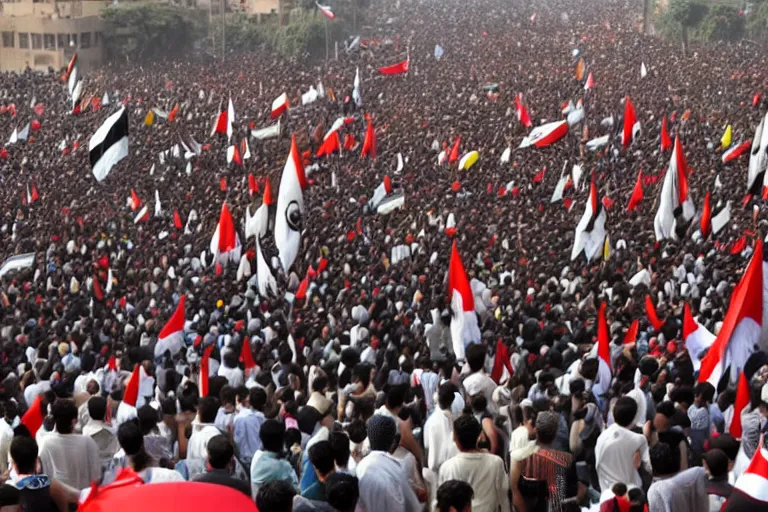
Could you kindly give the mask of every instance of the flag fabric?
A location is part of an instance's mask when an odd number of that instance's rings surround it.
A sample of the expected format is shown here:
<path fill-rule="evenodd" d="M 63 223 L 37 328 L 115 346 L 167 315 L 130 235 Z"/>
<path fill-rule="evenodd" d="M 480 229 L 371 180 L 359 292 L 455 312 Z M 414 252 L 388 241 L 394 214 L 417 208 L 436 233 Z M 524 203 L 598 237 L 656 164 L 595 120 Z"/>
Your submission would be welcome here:
<path fill-rule="evenodd" d="M 702 213 L 700 221 L 700 229 L 702 236 L 705 240 L 709 235 L 711 231 L 712 225 L 711 197 L 711 192 L 707 191 L 704 201 Z"/>
<path fill-rule="evenodd" d="M 139 394 L 140 382 L 141 377 L 140 372 L 140 364 L 135 364 L 131 375 L 126 382 L 122 402 L 135 408 L 137 403 Z"/>
<path fill-rule="evenodd" d="M 214 347 L 213 345 L 210 345 L 204 349 L 200 362 L 199 375 L 199 391 L 200 397 L 206 397 L 209 393 L 209 379 L 210 357 Z"/>
<path fill-rule="evenodd" d="M 266 261 L 261 250 L 259 239 L 257 237 L 256 242 L 257 276 L 257 282 L 260 296 L 265 297 L 273 296 L 277 294 L 277 286 L 276 281 L 267 262 Z"/>
<path fill-rule="evenodd" d="M 178 102 L 169 113 L 168 117 L 168 121 L 170 122 L 174 122 L 177 115 L 179 111 L 179 107 Z"/>
<path fill-rule="evenodd" d="M 585 68 L 585 64 L 583 58 L 580 58 L 578 62 L 577 63 L 575 71 L 575 78 L 578 82 L 579 81 L 583 80 L 584 76 Z"/>
<path fill-rule="evenodd" d="M 637 120 L 634 107 L 629 96 L 625 96 L 625 105 L 622 136 L 622 144 L 625 149 L 630 146 L 633 140 L 634 131 Z"/>
<path fill-rule="evenodd" d="M 173 213 L 174 221 L 174 225 L 177 229 L 181 230 L 183 226 L 180 215 L 178 211 L 179 210 L 174 210 L 174 215 Z"/>
<path fill-rule="evenodd" d="M 211 134 L 210 132 L 211 137 L 215 134 L 226 134 L 229 125 L 227 111 L 220 111 L 212 127 Z"/>
<path fill-rule="evenodd" d="M 741 372 L 739 378 L 736 391 L 736 396 L 734 404 L 733 417 L 730 425 L 729 432 L 735 439 L 739 440 L 742 436 L 742 431 L 741 416 L 742 412 L 750 403 L 750 386 L 745 372 Z"/>
<path fill-rule="evenodd" d="M 247 372 L 257 366 L 254 360 L 249 339 L 248 337 L 245 337 L 241 350 L 240 359 L 244 364 L 245 371 Z"/>
<path fill-rule="evenodd" d="M 662 119 L 661 134 L 661 151 L 664 152 L 671 148 L 672 148 L 672 142 L 669 135 L 668 131 L 667 120 L 666 114 Z"/>
<path fill-rule="evenodd" d="M 567 121 L 569 128 L 583 121 L 585 115 L 585 111 L 583 105 L 583 100 L 579 99 L 577 103 L 576 107 L 568 113 L 567 117 Z"/>
<path fill-rule="evenodd" d="M 372 121 L 369 117 L 366 132 L 362 148 L 361 154 L 361 158 L 368 156 L 375 161 L 376 157 L 376 137 L 375 132 Z"/>
<path fill-rule="evenodd" d="M 446 221 L 445 228 L 445 234 L 449 237 L 454 237 L 457 232 L 456 222 L 454 213 L 450 213 Z"/>
<path fill-rule="evenodd" d="M 757 196 L 761 195 L 761 190 L 768 161 L 768 124 L 768 112 L 757 127 L 752 142 L 748 173 L 748 180 L 747 193 Z"/>
<path fill-rule="evenodd" d="M 10 272 L 27 268 L 31 268 L 35 262 L 35 257 L 36 253 L 32 252 L 13 256 L 6 259 L 0 267 L 0 278 Z"/>
<path fill-rule="evenodd" d="M 711 346 L 715 339 L 715 336 L 693 318 L 689 304 L 686 303 L 684 307 L 683 328 L 683 340 L 685 344 L 695 371 L 699 371 L 701 367 L 701 354 Z"/>
<path fill-rule="evenodd" d="M 155 346 L 154 353 L 155 357 L 161 357 L 167 350 L 173 356 L 180 352 L 183 346 L 184 340 L 185 310 L 185 295 L 181 295 L 179 302 L 174 312 L 168 320 L 159 334 L 157 342 Z"/>
<path fill-rule="evenodd" d="M 436 44 L 435 47 L 434 51 L 434 55 L 435 59 L 439 61 L 444 54 L 444 49 L 438 44 Z"/>
<path fill-rule="evenodd" d="M 650 295 L 646 295 L 645 300 L 645 306 L 646 314 L 651 324 L 655 331 L 660 331 L 661 327 L 664 325 L 665 321 L 660 320 L 657 314 L 656 309 L 651 299 Z"/>
<path fill-rule="evenodd" d="M 32 437 L 34 439 L 38 431 L 42 427 L 46 414 L 43 410 L 43 394 L 39 394 L 34 400 L 22 417 L 21 422 L 29 431 Z"/>
<path fill-rule="evenodd" d="M 732 142 L 732 127 L 729 123 L 729 125 L 727 125 L 726 129 L 721 139 L 721 145 L 723 149 L 725 149 L 729 148 Z"/>
<path fill-rule="evenodd" d="M 267 127 L 251 131 L 251 136 L 258 140 L 265 140 L 278 137 L 280 134 L 281 128 L 281 124 L 279 118 L 276 123 Z"/>
<path fill-rule="evenodd" d="M 226 130 L 228 141 L 230 141 L 233 134 L 233 123 L 235 120 L 235 112 L 231 96 L 228 101 L 227 115 L 226 123 L 227 121 Z"/>
<path fill-rule="evenodd" d="M 361 107 L 363 102 L 361 93 L 360 88 L 360 84 L 361 82 L 359 72 L 359 66 L 356 70 L 355 78 L 353 84 L 353 99 L 356 106 Z"/>
<path fill-rule="evenodd" d="M 605 224 L 607 219 L 607 215 L 604 206 L 598 199 L 597 188 L 593 180 L 591 184 L 589 199 L 586 204 L 585 211 L 575 230 L 574 243 L 571 255 L 571 260 L 574 260 L 582 251 L 589 262 L 600 253 L 600 250 L 604 248 L 604 243 L 606 236 L 606 231 Z"/>
<path fill-rule="evenodd" d="M 632 323 L 628 329 L 626 333 L 623 341 L 623 345 L 629 345 L 635 343 L 639 332 L 639 320 L 635 319 Z"/>
<path fill-rule="evenodd" d="M 289 107 L 289 102 L 287 94 L 283 93 L 274 100 L 273 99 L 271 110 L 271 118 L 275 119 L 279 117 L 283 114 L 287 112 Z"/>
<path fill-rule="evenodd" d="M 643 192 L 642 181 L 643 179 L 642 170 L 640 170 L 628 204 L 627 207 L 627 211 L 629 212 L 633 211 L 642 200 L 644 196 Z"/>
<path fill-rule="evenodd" d="M 226 202 L 223 202 L 220 214 L 219 221 L 210 243 L 210 252 L 214 257 L 214 261 L 218 263 L 235 262 L 240 261 L 241 251 L 241 243 L 238 235 L 230 212 Z"/>
<path fill-rule="evenodd" d="M 259 187 L 255 177 L 253 174 L 249 174 L 248 177 L 248 181 L 249 195 L 252 197 L 259 192 Z"/>
<path fill-rule="evenodd" d="M 147 126 L 152 126 L 154 123 L 155 114 L 151 109 L 146 115 L 144 121 L 144 125 Z"/>
<path fill-rule="evenodd" d="M 134 224 L 138 224 L 140 222 L 145 222 L 149 220 L 149 209 L 148 205 L 144 205 L 137 214 L 134 219 Z"/>
<path fill-rule="evenodd" d="M 590 90 L 594 87 L 595 83 L 594 79 L 593 74 L 594 73 L 590 72 L 587 78 L 584 88 L 586 91 Z"/>
<path fill-rule="evenodd" d="M 535 127 L 523 140 L 518 148 L 526 148 L 532 146 L 540 148 L 546 147 L 562 139 L 568 132 L 568 124 L 566 120 L 549 123 Z"/>
<path fill-rule="evenodd" d="M 659 205 L 654 220 L 654 227 L 657 240 L 668 238 L 676 239 L 680 238 L 695 214 L 695 207 L 690 196 L 687 177 L 688 171 L 682 147 L 678 137 L 676 137 L 673 151 L 665 177 L 659 199 Z"/>
<path fill-rule="evenodd" d="M 323 141 L 316 154 L 317 157 L 329 156 L 335 152 L 341 152 L 341 145 L 338 131 L 334 131 L 328 138 Z"/>
<path fill-rule="evenodd" d="M 89 159 L 93 174 L 98 182 L 103 181 L 114 166 L 129 154 L 129 132 L 128 115 L 126 110 L 123 106 L 119 111 L 111 115 L 96 131 L 89 141 Z"/>
<path fill-rule="evenodd" d="M 448 275 L 448 297 L 452 313 L 450 328 L 454 353 L 458 361 L 465 360 L 465 348 L 468 343 L 480 343 L 481 336 L 474 304 L 474 297 L 461 260 L 458 251 L 456 242 L 454 239 L 451 252 Z"/>
<path fill-rule="evenodd" d="M 727 201 L 726 206 L 721 209 L 717 214 L 713 216 L 711 221 L 712 233 L 716 235 L 730 222 L 731 214 L 731 201 Z"/>
<path fill-rule="evenodd" d="M 598 315 L 597 334 L 598 340 L 594 350 L 596 356 L 599 364 L 598 369 L 597 378 L 592 387 L 593 392 L 595 396 L 602 396 L 606 394 L 610 388 L 612 377 L 612 368 L 610 354 L 610 341 L 606 315 L 607 304 L 601 303 Z"/>
<path fill-rule="evenodd" d="M 523 102 L 523 98 L 522 93 L 518 93 L 515 98 L 516 106 L 516 113 L 518 121 L 522 124 L 527 128 L 531 128 L 533 124 L 530 117 L 529 113 L 526 107 Z"/>
<path fill-rule="evenodd" d="M 384 75 L 391 75 L 404 74 L 408 72 L 409 68 L 409 57 L 407 59 L 396 64 L 380 68 L 379 67 L 379 72 Z"/>
<path fill-rule="evenodd" d="M 732 492 L 724 507 L 722 512 L 765 512 L 768 508 L 768 453 L 763 446 L 763 438 L 761 437 L 757 448 L 747 468 L 736 481 Z"/>
<path fill-rule="evenodd" d="M 237 166 L 242 166 L 243 161 L 240 150 L 237 144 L 227 147 L 227 163 L 230 164 L 234 162 Z"/>
<path fill-rule="evenodd" d="M 133 188 L 132 187 L 130 191 L 131 195 L 130 200 L 129 200 L 132 211 L 136 211 L 137 210 L 141 207 L 143 203 Z"/>
<path fill-rule="evenodd" d="M 331 20 L 335 19 L 335 15 L 333 12 L 331 7 L 322 5 L 320 3 L 316 2 L 317 7 L 324 16 Z"/>
<path fill-rule="evenodd" d="M 247 139 L 247 137 L 244 137 L 241 142 L 240 148 L 240 152 L 242 156 L 243 161 L 251 158 L 251 155 L 249 145 Z"/>
<path fill-rule="evenodd" d="M 458 160 L 459 160 L 459 155 L 461 136 L 457 137 L 451 150 L 449 157 L 449 163 L 452 163 Z"/>
<path fill-rule="evenodd" d="M 304 206 L 302 190 L 306 187 L 307 183 L 302 162 L 300 158 L 294 134 L 292 138 L 291 148 L 284 167 L 277 199 L 277 210 L 274 230 L 275 240 L 283 270 L 286 274 L 292 266 L 298 254 L 300 245 L 304 211 Z"/>
<path fill-rule="evenodd" d="M 606 135 L 589 140 L 585 145 L 588 150 L 592 151 L 596 151 L 605 146 L 609 143 L 610 139 L 610 135 Z"/>
<path fill-rule="evenodd" d="M 644 62 L 642 62 L 640 72 L 641 78 L 645 78 L 647 75 L 647 70 L 646 66 Z"/>
<path fill-rule="evenodd" d="M 491 377 L 497 384 L 501 384 L 507 381 L 513 374 L 513 369 L 511 364 L 509 352 L 507 347 L 500 338 L 497 341 L 493 367 L 491 373 Z"/>
<path fill-rule="evenodd" d="M 698 377 L 699 382 L 709 382 L 716 388 L 727 366 L 731 367 L 731 382 L 735 382 L 739 371 L 743 370 L 746 361 L 755 350 L 760 338 L 763 314 L 763 241 L 758 237 L 750 263 L 732 293 L 728 309 L 717 337 L 701 362 L 701 369 Z"/>
<path fill-rule="evenodd" d="M 748 139 L 748 140 L 731 148 L 724 152 L 721 159 L 723 163 L 727 163 L 737 159 L 741 156 L 749 151 L 752 145 L 752 139 Z"/>
<path fill-rule="evenodd" d="M 369 202 L 369 206 L 371 210 L 376 210 L 379 205 L 386 197 L 392 193 L 392 188 L 391 179 L 386 174 L 383 179 L 381 184 L 375 189 L 370 201 Z"/>

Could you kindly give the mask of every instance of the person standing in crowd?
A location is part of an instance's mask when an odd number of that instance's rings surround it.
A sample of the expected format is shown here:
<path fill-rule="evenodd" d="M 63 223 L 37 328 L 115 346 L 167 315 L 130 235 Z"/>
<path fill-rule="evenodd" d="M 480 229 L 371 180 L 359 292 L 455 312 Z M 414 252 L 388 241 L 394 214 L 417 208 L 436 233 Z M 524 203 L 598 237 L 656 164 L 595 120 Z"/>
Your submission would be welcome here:
<path fill-rule="evenodd" d="M 206 472 L 196 475 L 192 481 L 204 482 L 226 486 L 241 492 L 250 497 L 251 495 L 251 488 L 248 482 L 235 478 L 231 476 L 231 471 L 234 459 L 234 449 L 231 443 L 227 437 L 223 435 L 212 437 L 207 446 L 208 455 Z"/>
<path fill-rule="evenodd" d="M 471 485 L 466 482 L 458 480 L 447 480 L 441 484 L 437 491 L 437 505 L 436 512 L 473 512 L 472 503 L 474 496 L 474 491 Z"/>
<path fill-rule="evenodd" d="M 262 424 L 259 432 L 262 448 L 253 454 L 250 470 L 251 493 L 254 497 L 258 494 L 260 487 L 269 482 L 277 480 L 284 481 L 291 485 L 298 491 L 299 487 L 297 475 L 288 461 L 283 456 L 283 438 L 285 431 L 283 424 L 275 420 L 267 420 Z"/>
<path fill-rule="evenodd" d="M 643 435 L 631 431 L 637 411 L 637 403 L 631 398 L 626 396 L 619 399 L 614 406 L 613 411 L 614 424 L 609 427 L 598 437 L 595 449 L 595 460 L 600 489 L 604 490 L 611 489 L 615 483 L 622 483 L 630 487 L 642 487 L 642 479 L 638 470 L 642 467 L 650 474 L 652 470 L 649 455 L 647 438 Z"/>
<path fill-rule="evenodd" d="M 116 436 L 112 428 L 105 423 L 107 412 L 107 403 L 105 399 L 99 396 L 92 396 L 87 403 L 90 420 L 84 426 L 82 430 L 82 434 L 91 438 L 95 441 L 99 449 L 100 460 L 103 467 L 109 462 L 119 449 L 119 444 Z"/>

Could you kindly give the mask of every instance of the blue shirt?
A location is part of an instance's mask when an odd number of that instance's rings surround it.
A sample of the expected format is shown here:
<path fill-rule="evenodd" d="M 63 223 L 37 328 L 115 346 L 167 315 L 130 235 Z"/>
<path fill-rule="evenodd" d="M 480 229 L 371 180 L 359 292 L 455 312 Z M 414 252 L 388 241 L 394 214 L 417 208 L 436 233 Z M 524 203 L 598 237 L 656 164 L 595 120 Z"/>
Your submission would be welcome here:
<path fill-rule="evenodd" d="M 254 454 L 262 448 L 262 443 L 260 437 L 260 429 L 266 418 L 262 412 L 244 408 L 234 417 L 233 428 L 233 435 L 235 445 L 239 459 L 245 464 L 250 464 Z"/>
<path fill-rule="evenodd" d="M 259 487 L 268 482 L 273 481 L 280 480 L 288 482 L 298 491 L 298 479 L 295 471 L 287 460 L 278 458 L 277 453 L 259 450 L 253 456 L 250 471 L 251 486 L 253 497 L 257 494 Z"/>

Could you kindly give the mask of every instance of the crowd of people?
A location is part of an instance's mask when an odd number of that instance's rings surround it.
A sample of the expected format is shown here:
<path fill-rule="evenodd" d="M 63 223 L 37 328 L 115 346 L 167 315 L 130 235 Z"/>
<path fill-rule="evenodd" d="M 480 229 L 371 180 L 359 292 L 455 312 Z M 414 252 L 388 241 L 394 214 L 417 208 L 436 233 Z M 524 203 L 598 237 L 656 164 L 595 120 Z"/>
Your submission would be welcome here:
<path fill-rule="evenodd" d="M 247 495 L 261 511 L 641 511 L 768 511 L 768 453 L 761 446 L 768 416 L 768 358 L 761 349 L 717 383 L 698 382 L 699 354 L 689 354 L 683 337 L 686 304 L 700 327 L 720 333 L 730 298 L 764 229 L 766 206 L 757 196 L 745 203 L 749 154 L 723 165 L 721 137 L 730 124 L 734 146 L 750 138 L 765 113 L 766 59 L 754 44 L 693 46 L 686 56 L 677 43 L 640 33 L 642 3 L 619 0 L 456 1 L 402 0 L 369 6 L 363 43 L 331 60 L 284 59 L 263 48 L 215 60 L 116 65 L 84 73 L 84 96 L 102 99 L 74 114 L 60 72 L 0 74 L 0 136 L 35 121 L 28 139 L 6 144 L 0 153 L 5 210 L 0 225 L 1 258 L 34 253 L 31 265 L 0 276 L 0 468 L 7 483 L 0 490 L 0 505 L 28 511 L 72 510 L 125 481 L 147 485 L 189 481 L 216 484 Z M 291 268 L 281 269 L 271 235 L 259 242 L 276 280 L 276 293 L 260 294 L 254 238 L 246 238 L 242 219 L 263 203 L 268 184 L 275 199 L 293 135 L 307 172 L 299 254 Z M 702 237 L 695 219 L 679 239 L 656 241 L 653 220 L 670 153 L 660 150 L 662 118 L 684 146 L 690 195 L 700 213 L 707 192 L 718 209 L 732 202 L 730 222 L 714 236 Z M 456 355 L 447 273 L 454 242 L 471 283 L 481 338 Z M 88 141 L 97 128 L 124 104 L 129 115 L 130 153 L 99 183 L 89 169 Z M 590 261 L 569 256 L 592 181 L 607 213 L 608 248 Z M 563 119 L 563 104 L 582 100 L 585 115 L 563 139 L 545 148 L 515 149 L 529 131 L 514 113 L 519 92 L 535 125 Z M 235 219 L 247 265 L 214 263 L 209 245 L 224 202 Z M 250 158 L 227 165 L 228 136 L 210 130 L 230 99 L 236 111 L 231 141 L 248 140 Z M 184 297 L 183 349 L 157 352 L 158 337 Z M 403 207 L 382 215 L 368 204 L 385 175 L 406 198 Z M 269 126 L 272 100 L 285 92 L 291 101 L 277 138 L 255 139 L 249 133 Z M 612 382 L 605 382 L 595 350 L 602 302 L 605 306 Z M 316 158 L 325 133 L 340 115 L 355 119 L 342 128 L 345 150 Z M 641 131 L 626 149 L 620 137 L 626 96 L 635 106 Z M 561 170 L 581 167 L 584 182 L 551 201 Z M 455 147 L 480 156 L 468 170 L 437 156 Z M 359 157 L 368 119 L 376 129 L 376 158 Z M 200 155 L 164 153 L 190 137 L 201 144 Z M 645 198 L 629 213 L 626 206 L 641 170 Z M 377 69 L 407 58 L 407 74 L 384 76 Z M 325 95 L 303 106 L 301 95 L 322 82 Z M 590 152 L 585 142 L 609 134 L 609 145 Z M 737 403 L 737 377 L 746 381 L 748 403 Z M 147 219 L 137 219 L 137 200 L 150 207 Z M 660 318 L 647 318 L 646 296 Z M 359 96 L 352 91 L 356 71 L 360 76 Z M 124 401 L 134 378 L 139 390 Z M 635 320 L 639 331 L 624 343 Z"/>

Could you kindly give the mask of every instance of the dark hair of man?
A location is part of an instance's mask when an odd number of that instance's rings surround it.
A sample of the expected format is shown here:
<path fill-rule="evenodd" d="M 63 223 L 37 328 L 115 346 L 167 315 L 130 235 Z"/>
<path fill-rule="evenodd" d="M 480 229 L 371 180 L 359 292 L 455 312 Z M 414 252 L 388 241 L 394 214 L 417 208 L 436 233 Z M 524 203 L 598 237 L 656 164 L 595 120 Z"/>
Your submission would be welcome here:
<path fill-rule="evenodd" d="M 59 398 L 52 404 L 51 413 L 54 418 L 56 430 L 59 434 L 69 434 L 73 432 L 74 425 L 73 422 L 78 418 L 78 410 L 73 400 Z"/>
<path fill-rule="evenodd" d="M 458 444 L 460 449 L 467 451 L 476 449 L 478 439 L 482 431 L 482 427 L 475 417 L 470 415 L 463 415 L 454 421 L 454 430 Z"/>
<path fill-rule="evenodd" d="M 38 447 L 36 441 L 30 437 L 14 437 L 11 443 L 10 450 L 10 454 L 12 459 L 16 465 L 18 473 L 22 475 L 29 475 L 35 473 L 38 454 Z"/>
<path fill-rule="evenodd" d="M 201 423 L 214 423 L 219 407 L 219 401 L 214 397 L 209 396 L 200 398 L 198 405 L 198 411 Z"/>
<path fill-rule="evenodd" d="M 225 404 L 230 404 L 234 406 L 236 403 L 236 389 L 228 385 L 221 388 L 219 395 L 219 399 L 222 406 Z"/>
<path fill-rule="evenodd" d="M 334 473 L 327 478 L 326 485 L 326 496 L 328 504 L 336 511 L 341 512 L 354 512 L 356 508 L 359 497 L 359 484 L 357 478 L 348 474 L 338 473 Z"/>
<path fill-rule="evenodd" d="M 278 454 L 282 452 L 283 443 L 283 439 L 285 431 L 284 425 L 280 422 L 276 420 L 271 419 L 264 422 L 261 427 L 259 434 L 264 450 Z"/>
<path fill-rule="evenodd" d="M 438 404 L 441 410 L 449 410 L 452 404 L 455 399 L 455 394 L 458 390 L 454 384 L 450 382 L 447 382 L 439 386 L 438 391 Z"/>
<path fill-rule="evenodd" d="M 463 511 L 470 505 L 475 493 L 472 488 L 468 483 L 458 480 L 448 480 L 439 486 L 437 493 L 437 510 L 440 512 L 449 512 L 452 508 L 458 511 Z"/>
<path fill-rule="evenodd" d="M 627 428 L 631 426 L 637 413 L 637 403 L 630 397 L 625 396 L 620 398 L 615 404 L 613 413 L 616 423 L 620 426 Z"/>
<path fill-rule="evenodd" d="M 355 378 L 360 381 L 364 389 L 368 387 L 370 383 L 370 371 L 371 369 L 369 365 L 365 363 L 360 363 L 354 366 L 353 373 L 353 381 Z"/>
<path fill-rule="evenodd" d="M 328 385 L 328 378 L 324 375 L 319 375 L 313 380 L 312 387 L 313 392 L 322 392 Z"/>
<path fill-rule="evenodd" d="M 208 462 L 213 469 L 225 469 L 232 459 L 234 455 L 234 449 L 231 442 L 229 440 L 225 435 L 218 435 L 211 438 L 207 444 Z"/>
<path fill-rule="evenodd" d="M 273 512 L 291 512 L 293 509 L 293 502 L 296 492 L 291 484 L 282 480 L 274 480 L 266 483 L 260 487 L 256 497 L 256 504 L 259 510 Z"/>
<path fill-rule="evenodd" d="M 263 412 L 265 406 L 267 401 L 267 395 L 264 389 L 257 387 L 253 387 L 249 392 L 249 402 L 251 407 L 256 410 Z"/>
<path fill-rule="evenodd" d="M 331 433 L 329 440 L 333 449 L 334 458 L 335 462 L 338 467 L 346 467 L 349 461 L 350 453 L 350 438 L 344 431 L 335 431 Z"/>
<path fill-rule="evenodd" d="M 484 367 L 486 358 L 486 349 L 484 345 L 473 343 L 468 346 L 466 350 L 466 358 L 472 373 L 480 371 Z"/>
<path fill-rule="evenodd" d="M 143 440 L 143 436 L 139 426 L 139 421 L 136 419 L 132 419 L 121 424 L 117 433 L 118 441 L 127 456 L 132 457 L 133 469 L 137 472 L 141 471 L 147 467 L 150 462 L 150 458 L 144 449 Z"/>
<path fill-rule="evenodd" d="M 309 448 L 309 460 L 316 471 L 319 475 L 324 477 L 333 471 L 335 467 L 334 454 L 332 446 L 329 441 L 319 441 Z"/>
<path fill-rule="evenodd" d="M 669 444 L 660 442 L 650 447 L 649 453 L 654 476 L 668 476 L 676 474 L 680 468 L 680 452 L 675 446 L 674 450 Z"/>
<path fill-rule="evenodd" d="M 87 406 L 89 415 L 92 420 L 99 421 L 104 421 L 106 414 L 107 408 L 107 404 L 105 399 L 99 396 L 92 396 L 88 401 Z"/>

